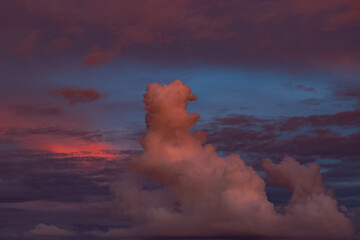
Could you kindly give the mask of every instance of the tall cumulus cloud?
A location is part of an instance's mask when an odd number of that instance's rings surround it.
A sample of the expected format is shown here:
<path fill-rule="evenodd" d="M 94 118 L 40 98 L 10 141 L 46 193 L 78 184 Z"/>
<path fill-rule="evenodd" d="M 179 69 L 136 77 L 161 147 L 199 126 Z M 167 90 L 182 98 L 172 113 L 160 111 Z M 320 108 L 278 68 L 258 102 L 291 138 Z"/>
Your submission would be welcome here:
<path fill-rule="evenodd" d="M 292 192 L 291 200 L 284 206 L 276 206 L 268 200 L 265 190 L 266 182 L 252 167 L 246 165 L 239 155 L 233 154 L 223 157 L 219 157 L 213 144 L 204 144 L 207 135 L 200 131 L 192 133 L 191 128 L 199 118 L 199 114 L 186 112 L 188 101 L 196 100 L 196 96 L 191 94 L 191 88 L 177 80 L 168 85 L 149 84 L 144 95 L 146 115 L 147 131 L 141 143 L 144 150 L 142 154 L 131 159 L 129 163 L 129 170 L 120 181 L 113 184 L 112 189 L 117 201 L 116 213 L 131 219 L 133 226 L 129 228 L 111 229 L 98 235 L 105 237 L 190 237 L 245 236 L 289 237 L 321 237 L 338 238 L 353 236 L 352 222 L 346 217 L 346 208 L 338 204 L 332 191 L 326 188 L 322 181 L 319 165 L 314 163 L 307 166 L 301 164 L 291 157 L 285 157 L 278 165 L 268 159 L 263 161 L 263 167 L 268 182 L 287 188 Z"/>

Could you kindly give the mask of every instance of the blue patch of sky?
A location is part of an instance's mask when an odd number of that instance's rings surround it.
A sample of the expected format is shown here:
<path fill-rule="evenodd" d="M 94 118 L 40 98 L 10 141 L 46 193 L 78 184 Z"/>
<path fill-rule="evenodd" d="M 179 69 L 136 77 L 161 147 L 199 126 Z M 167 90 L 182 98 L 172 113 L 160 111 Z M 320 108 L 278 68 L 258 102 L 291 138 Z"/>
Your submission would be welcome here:
<path fill-rule="evenodd" d="M 314 162 L 319 164 L 322 165 L 331 165 L 340 164 L 341 162 L 340 160 L 336 159 L 326 158 L 322 158 L 324 159 L 318 159 Z"/>
<path fill-rule="evenodd" d="M 58 72 L 49 76 L 55 85 L 66 85 L 84 88 L 92 87 L 107 94 L 106 102 L 133 102 L 138 106 L 142 106 L 142 95 L 145 91 L 146 85 L 150 83 L 157 82 L 164 84 L 180 79 L 192 88 L 193 93 L 198 96 L 198 100 L 188 105 L 189 111 L 199 113 L 202 119 L 206 120 L 218 116 L 236 113 L 268 118 L 283 116 L 304 116 L 318 114 L 330 114 L 344 110 L 332 106 L 333 100 L 329 97 L 332 93 L 331 87 L 335 76 L 331 74 L 312 72 L 276 72 L 268 70 L 255 70 L 239 69 L 205 65 L 183 68 L 178 66 L 161 68 L 161 66 L 149 63 L 130 61 L 121 58 L 100 67 L 84 69 L 73 67 L 63 72 Z M 311 107 L 298 102 L 310 98 L 326 99 L 325 103 Z M 130 120 L 137 122 L 139 117 L 143 115 L 143 108 L 137 107 L 138 114 L 133 114 Z M 316 91 L 306 91 L 296 88 L 297 84 L 307 87 L 313 87 Z M 219 113 L 218 109 L 227 109 L 225 113 Z"/>

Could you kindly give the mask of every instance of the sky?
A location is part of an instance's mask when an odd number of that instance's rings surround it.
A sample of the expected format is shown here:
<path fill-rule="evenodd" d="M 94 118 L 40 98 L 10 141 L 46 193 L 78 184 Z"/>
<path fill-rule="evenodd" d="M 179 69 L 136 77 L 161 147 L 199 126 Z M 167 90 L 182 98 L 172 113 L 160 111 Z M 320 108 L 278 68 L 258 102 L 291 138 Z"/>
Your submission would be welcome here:
<path fill-rule="evenodd" d="M 0 238 L 12 240 L 52 239 L 91 240 L 141 238 L 162 238 L 313 239 L 360 239 L 360 2 L 356 0 L 54 0 L 0 0 Z"/>

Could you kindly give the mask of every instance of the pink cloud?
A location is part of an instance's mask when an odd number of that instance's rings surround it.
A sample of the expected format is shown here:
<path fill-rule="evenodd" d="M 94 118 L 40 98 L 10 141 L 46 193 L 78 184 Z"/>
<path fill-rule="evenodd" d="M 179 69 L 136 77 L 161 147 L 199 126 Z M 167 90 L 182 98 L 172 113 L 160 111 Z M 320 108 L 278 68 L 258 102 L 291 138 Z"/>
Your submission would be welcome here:
<path fill-rule="evenodd" d="M 119 51 L 105 51 L 101 50 L 98 48 L 94 48 L 92 51 L 83 58 L 82 64 L 87 67 L 95 67 L 100 66 L 105 63 L 109 62 L 109 61 L 119 55 Z"/>
<path fill-rule="evenodd" d="M 244 162 L 238 154 L 231 154 L 225 157 L 218 156 L 214 145 L 204 143 L 207 135 L 200 131 L 193 133 L 189 130 L 199 120 L 199 115 L 195 113 L 189 114 L 186 109 L 188 102 L 195 100 L 196 96 L 191 94 L 191 89 L 178 80 L 168 85 L 148 84 L 144 98 L 146 114 L 147 132 L 141 143 L 144 151 L 141 155 L 133 157 L 129 163 L 130 173 L 125 174 L 121 180 L 111 187 L 118 205 L 116 213 L 131 218 L 134 228 L 111 229 L 105 233 L 97 232 L 96 235 L 107 237 L 178 237 L 251 236 L 284 237 L 309 237 L 318 238 L 327 237 L 336 238 L 349 237 L 353 235 L 352 223 L 338 208 L 338 204 L 332 193 L 322 183 L 319 166 L 315 164 L 304 166 L 289 157 L 285 157 L 280 164 L 275 164 L 268 160 L 264 160 L 264 168 L 270 182 L 288 188 L 292 191 L 292 197 L 288 205 L 275 207 L 268 199 L 265 192 L 266 183 L 258 173 Z M 149 190 L 139 176 L 144 176 L 159 187 Z"/>
<path fill-rule="evenodd" d="M 68 100 L 70 104 L 75 104 L 89 102 L 95 101 L 101 98 L 101 94 L 95 90 L 90 88 L 88 89 L 84 89 L 65 87 L 61 87 L 59 88 L 54 90 L 53 93 L 57 93 L 61 95 Z"/>

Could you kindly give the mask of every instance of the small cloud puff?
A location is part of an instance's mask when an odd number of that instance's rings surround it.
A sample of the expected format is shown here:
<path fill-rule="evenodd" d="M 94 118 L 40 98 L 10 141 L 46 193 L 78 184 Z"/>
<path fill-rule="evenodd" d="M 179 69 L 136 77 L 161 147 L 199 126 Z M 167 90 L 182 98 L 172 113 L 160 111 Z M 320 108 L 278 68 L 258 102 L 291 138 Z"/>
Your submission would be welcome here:
<path fill-rule="evenodd" d="M 76 234 L 75 232 L 63 229 L 60 228 L 54 225 L 48 225 L 41 223 L 40 223 L 36 225 L 34 229 L 30 230 L 29 234 L 33 236 L 42 237 L 66 237 L 75 236 Z"/>

